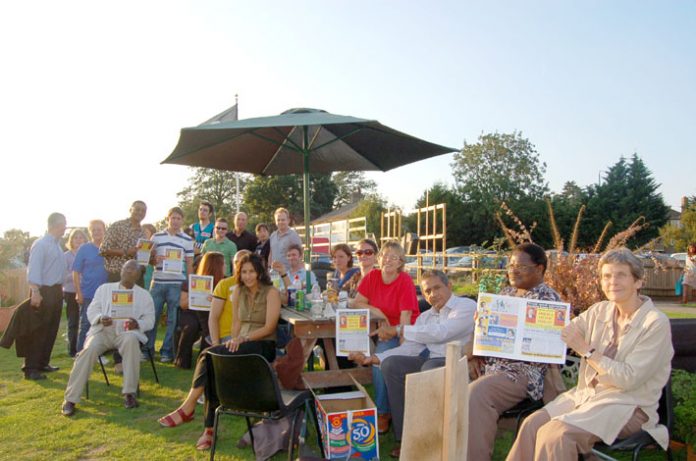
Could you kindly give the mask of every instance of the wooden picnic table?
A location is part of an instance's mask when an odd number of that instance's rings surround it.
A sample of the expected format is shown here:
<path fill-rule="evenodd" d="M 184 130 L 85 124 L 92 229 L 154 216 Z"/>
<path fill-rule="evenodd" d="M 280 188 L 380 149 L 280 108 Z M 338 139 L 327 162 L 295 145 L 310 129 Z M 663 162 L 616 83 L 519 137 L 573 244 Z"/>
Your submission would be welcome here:
<path fill-rule="evenodd" d="M 335 342 L 328 340 L 324 342 L 323 352 L 328 369 L 323 371 L 305 371 L 302 375 L 305 382 L 313 388 L 321 388 L 353 385 L 353 378 L 361 384 L 372 383 L 372 374 L 371 367 L 360 366 L 347 369 L 339 369 L 336 357 Z M 293 308 L 281 308 L 281 318 L 289 323 L 292 327 L 292 334 L 301 340 L 305 364 L 313 352 L 318 339 L 335 339 L 335 319 L 331 318 L 313 319 L 309 311 L 298 311 Z M 371 319 L 371 332 L 377 328 L 377 320 Z"/>

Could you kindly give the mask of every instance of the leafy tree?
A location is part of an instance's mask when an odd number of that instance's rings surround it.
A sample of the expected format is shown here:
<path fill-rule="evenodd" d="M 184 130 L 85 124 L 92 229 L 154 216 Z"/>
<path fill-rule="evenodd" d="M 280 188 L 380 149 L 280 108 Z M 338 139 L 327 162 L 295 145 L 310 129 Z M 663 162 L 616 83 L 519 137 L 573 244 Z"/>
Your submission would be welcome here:
<path fill-rule="evenodd" d="M 674 248 L 675 251 L 682 252 L 686 251 L 688 244 L 696 241 L 696 197 L 693 197 L 688 200 L 687 207 L 682 211 L 681 218 L 681 226 L 676 226 L 669 223 L 660 229 L 660 236 L 665 244 Z"/>
<path fill-rule="evenodd" d="M 276 176 L 255 176 L 245 185 L 243 207 L 250 216 L 250 222 L 260 222 L 273 223 L 273 211 L 279 207 L 285 207 L 290 211 L 292 219 L 295 224 L 303 223 L 304 218 L 303 195 L 303 182 L 302 175 L 280 175 Z M 313 219 L 332 210 L 337 188 L 329 175 L 317 175 L 310 175 L 310 218 Z"/>
<path fill-rule="evenodd" d="M 573 181 L 569 181 L 565 183 L 561 192 L 557 194 L 552 194 L 550 201 L 559 234 L 562 236 L 569 236 L 573 233 L 573 229 L 581 206 L 587 202 L 587 193 Z M 582 240 L 580 247 L 584 248 L 590 244 Z M 566 249 L 569 242 L 564 242 Z M 581 225 L 580 230 L 585 230 Z"/>
<path fill-rule="evenodd" d="M 332 174 L 332 179 L 337 188 L 335 199 L 333 204 L 335 208 L 339 208 L 353 202 L 353 194 L 358 193 L 362 197 L 377 194 L 377 185 L 375 181 L 365 177 L 365 173 L 361 171 L 340 171 Z"/>
<path fill-rule="evenodd" d="M 622 156 L 618 162 L 609 168 L 601 184 L 588 187 L 588 196 L 586 224 L 593 238 L 598 237 L 607 221 L 612 221 L 614 232 L 627 228 L 637 219 L 642 216 L 649 226 L 633 239 L 636 246 L 640 246 L 657 237 L 659 232 L 659 228 L 666 223 L 669 209 L 666 205 L 661 194 L 657 192 L 659 185 L 654 180 L 651 173 L 637 154 L 633 154 L 629 162 Z"/>
<path fill-rule="evenodd" d="M 33 243 L 38 237 L 31 237 L 28 232 L 17 229 L 11 229 L 6 231 L 0 241 L 0 269 L 5 269 L 27 263 L 29 251 Z"/>
<path fill-rule="evenodd" d="M 351 213 L 350 218 L 354 218 L 364 216 L 366 217 L 366 226 L 368 234 L 373 232 L 378 243 L 381 236 L 381 213 L 386 210 L 386 202 L 383 197 L 375 193 L 376 194 L 370 194 L 363 198 L 355 210 Z"/>
<path fill-rule="evenodd" d="M 235 172 L 210 168 L 191 168 L 193 174 L 188 180 L 188 185 L 176 195 L 179 199 L 178 206 L 184 210 L 184 223 L 191 224 L 198 220 L 197 212 L 200 201 L 205 200 L 213 204 L 216 216 L 223 217 L 228 217 L 236 211 L 236 181 Z M 240 173 L 240 195 L 242 194 L 248 175 Z"/>
<path fill-rule="evenodd" d="M 524 222 L 544 222 L 546 208 L 543 199 L 548 192 L 548 185 L 544 178 L 546 166 L 539 158 L 534 145 L 519 132 L 514 132 L 509 134 L 494 133 L 480 135 L 476 144 L 465 144 L 462 150 L 454 156 L 453 173 L 458 191 L 463 202 L 463 207 L 461 217 L 463 230 L 459 241 L 463 243 L 479 243 L 492 240 L 501 233 L 494 217 L 502 202 L 507 203 Z M 548 228 L 546 228 L 546 240 L 549 240 Z"/>

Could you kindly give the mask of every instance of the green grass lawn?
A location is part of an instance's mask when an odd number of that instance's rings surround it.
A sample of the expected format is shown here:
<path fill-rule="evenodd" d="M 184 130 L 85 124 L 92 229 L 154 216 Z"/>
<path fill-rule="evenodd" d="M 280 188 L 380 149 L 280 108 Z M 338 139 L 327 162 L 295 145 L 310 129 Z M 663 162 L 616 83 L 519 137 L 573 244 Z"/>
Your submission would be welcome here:
<path fill-rule="evenodd" d="M 113 365 L 106 366 L 112 385 L 107 387 L 97 365 L 90 379 L 90 399 L 81 401 L 74 417 L 68 419 L 60 414 L 60 407 L 72 362 L 66 351 L 63 322 L 54 350 L 52 363 L 62 369 L 48 375 L 48 379 L 36 382 L 24 380 L 20 370 L 21 360 L 15 357 L 14 350 L 0 349 L 0 460 L 70 460 L 119 459 L 142 460 L 207 460 L 210 452 L 198 452 L 194 445 L 202 430 L 202 406 L 198 406 L 195 421 L 173 429 L 161 428 L 157 422 L 158 418 L 177 407 L 189 388 L 192 372 L 178 369 L 169 364 L 156 363 L 161 385 L 155 383 L 149 364 L 142 364 L 140 407 L 132 410 L 124 409 L 120 392 L 121 378 L 113 374 Z M 216 458 L 222 460 L 254 460 L 251 449 L 235 449 L 237 439 L 246 431 L 243 418 L 224 417 Z M 512 442 L 512 431 L 501 430 L 495 446 L 494 460 L 503 460 Z M 382 459 L 390 459 L 388 453 L 395 446 L 392 433 L 380 437 L 380 451 Z M 657 452 L 641 458 L 651 460 L 664 459 Z M 287 459 L 287 453 L 275 455 L 274 460 Z M 313 433 L 310 446 L 316 451 Z M 619 459 L 631 459 L 627 456 Z"/>

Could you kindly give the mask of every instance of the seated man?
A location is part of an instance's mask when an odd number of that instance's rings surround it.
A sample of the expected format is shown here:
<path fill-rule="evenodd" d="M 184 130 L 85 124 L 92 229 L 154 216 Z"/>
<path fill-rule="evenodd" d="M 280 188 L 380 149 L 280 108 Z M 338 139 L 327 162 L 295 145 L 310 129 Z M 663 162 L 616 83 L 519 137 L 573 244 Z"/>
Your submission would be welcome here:
<path fill-rule="evenodd" d="M 146 332 L 153 328 L 154 320 L 154 304 L 149 292 L 135 284 L 140 276 L 140 271 L 137 261 L 129 260 L 123 266 L 121 272 L 121 281 L 101 285 L 97 290 L 87 312 L 90 327 L 85 347 L 77 356 L 68 383 L 62 408 L 62 415 L 72 416 L 97 358 L 107 350 L 117 348 L 123 359 L 123 393 L 125 400 L 125 407 L 129 409 L 138 406 L 135 396 L 139 380 L 140 366 L 140 345 L 147 342 Z M 124 321 L 123 332 L 111 315 L 113 290 L 133 290 L 133 317 Z"/>
<path fill-rule="evenodd" d="M 272 264 L 272 269 L 278 272 L 281 277 L 282 283 L 282 287 L 286 290 L 291 287 L 299 281 L 305 291 L 309 292 L 317 281 L 315 274 L 310 271 L 310 276 L 311 286 L 306 287 L 306 271 L 303 260 L 303 249 L 301 245 L 291 244 L 288 248 L 286 256 L 289 265 L 287 268 L 281 261 L 274 261 Z"/>
<path fill-rule="evenodd" d="M 415 325 L 395 326 L 381 326 L 376 332 L 383 340 L 399 335 L 402 339 L 401 346 L 367 357 L 360 353 L 351 354 L 349 358 L 364 365 L 381 363 L 381 370 L 387 386 L 388 397 L 391 408 L 393 427 L 397 443 L 401 440 L 403 425 L 405 388 L 405 376 L 409 374 L 444 366 L 446 346 L 448 342 L 459 341 L 463 346 L 472 340 L 476 302 L 470 299 L 452 295 L 451 284 L 443 271 L 433 270 L 424 272 L 421 282 L 422 292 L 432 308 L 422 313 L 416 320 Z M 399 447 L 392 452 L 393 457 L 399 455 Z"/>

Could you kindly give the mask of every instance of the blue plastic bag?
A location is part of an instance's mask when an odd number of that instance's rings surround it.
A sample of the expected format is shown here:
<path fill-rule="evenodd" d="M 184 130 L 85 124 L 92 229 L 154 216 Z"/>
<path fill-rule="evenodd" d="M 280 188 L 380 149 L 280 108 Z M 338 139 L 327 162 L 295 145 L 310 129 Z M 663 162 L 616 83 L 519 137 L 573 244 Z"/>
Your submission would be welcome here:
<path fill-rule="evenodd" d="M 677 281 L 675 285 L 675 295 L 677 296 L 681 296 L 683 292 L 683 284 L 684 274 L 682 273 Z"/>

